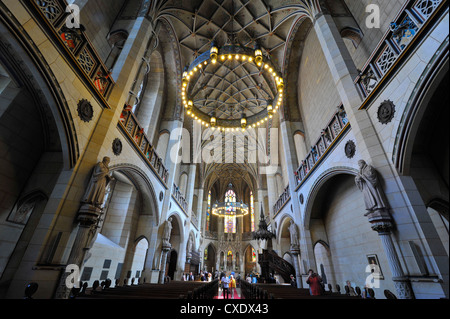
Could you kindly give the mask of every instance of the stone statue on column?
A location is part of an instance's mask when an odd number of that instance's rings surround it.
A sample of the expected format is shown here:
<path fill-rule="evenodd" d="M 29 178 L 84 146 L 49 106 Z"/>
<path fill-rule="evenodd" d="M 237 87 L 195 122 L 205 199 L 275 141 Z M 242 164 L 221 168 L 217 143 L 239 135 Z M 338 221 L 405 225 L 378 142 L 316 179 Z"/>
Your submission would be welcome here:
<path fill-rule="evenodd" d="M 172 223 L 172 217 L 168 217 L 170 218 L 164 223 L 164 227 L 162 239 L 163 246 L 166 246 L 171 247 L 170 240 L 172 228 L 173 228 Z"/>
<path fill-rule="evenodd" d="M 380 238 L 387 257 L 398 296 L 401 299 L 414 299 L 414 295 L 410 281 L 405 275 L 398 257 L 393 240 L 391 236 L 392 229 L 394 228 L 394 222 L 389 213 L 388 206 L 385 201 L 384 193 L 381 187 L 376 170 L 371 166 L 367 164 L 364 160 L 360 160 L 358 163 L 360 169 L 358 174 L 355 179 L 356 184 L 363 194 L 367 213 L 364 215 L 369 217 L 369 221 L 373 230 L 377 232 Z"/>
<path fill-rule="evenodd" d="M 98 228 L 97 224 L 102 211 L 102 207 L 104 202 L 107 186 L 113 179 L 110 175 L 109 165 L 110 161 L 109 157 L 104 157 L 102 162 L 97 163 L 94 169 L 84 196 L 81 201 L 81 205 L 76 218 L 78 225 L 78 229 L 67 263 L 69 265 L 76 265 L 81 269 L 87 253 L 92 247 L 98 232 Z M 65 282 L 68 275 L 65 271 L 61 277 L 60 282 L 55 294 L 56 299 L 68 299 L 70 291 Z"/>
<path fill-rule="evenodd" d="M 375 212 L 382 212 L 387 211 L 388 207 L 385 202 L 384 198 L 384 194 L 380 184 L 376 170 L 371 166 L 367 164 L 364 160 L 360 160 L 358 163 L 360 169 L 355 179 L 355 183 L 359 189 L 363 194 L 367 212 L 364 216 L 367 216 Z"/>
<path fill-rule="evenodd" d="M 102 162 L 97 163 L 92 174 L 87 190 L 83 199 L 83 203 L 89 204 L 95 207 L 99 208 L 103 205 L 105 197 L 107 187 L 112 178 L 110 175 L 110 171 L 109 167 L 110 159 L 109 157 L 104 157 Z"/>
<path fill-rule="evenodd" d="M 296 247 L 300 246 L 299 245 L 298 236 L 298 232 L 297 227 L 293 220 L 291 220 L 290 223 L 289 230 L 290 234 L 291 246 Z"/>
<path fill-rule="evenodd" d="M 159 283 L 164 285 L 165 267 L 167 260 L 167 255 L 171 248 L 170 240 L 172 228 L 173 228 L 172 223 L 172 217 L 169 217 L 167 221 L 165 221 L 164 226 L 162 237 L 162 252 L 160 262 L 160 267 Z"/>
<path fill-rule="evenodd" d="M 186 262 L 189 263 L 191 262 L 192 254 L 193 240 L 192 236 L 189 236 L 189 237 L 187 245 L 186 258 Z"/>
<path fill-rule="evenodd" d="M 291 219 L 289 228 L 291 245 L 290 246 L 290 251 L 292 255 L 294 264 L 294 266 L 296 273 L 296 284 L 297 288 L 301 288 L 303 287 L 301 275 L 298 258 L 300 254 L 300 249 L 298 231 L 297 227 L 294 221 L 292 220 Z"/>

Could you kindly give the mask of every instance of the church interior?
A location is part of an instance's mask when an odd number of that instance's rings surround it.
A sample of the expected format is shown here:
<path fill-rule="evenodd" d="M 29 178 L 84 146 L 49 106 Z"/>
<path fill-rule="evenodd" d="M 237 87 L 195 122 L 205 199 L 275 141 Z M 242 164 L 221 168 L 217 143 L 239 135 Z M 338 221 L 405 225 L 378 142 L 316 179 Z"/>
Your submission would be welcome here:
<path fill-rule="evenodd" d="M 0 299 L 224 299 L 228 284 L 234 299 L 449 299 L 449 102 L 448 91 L 449 15 L 448 0 L 188 0 L 0 0 Z"/>

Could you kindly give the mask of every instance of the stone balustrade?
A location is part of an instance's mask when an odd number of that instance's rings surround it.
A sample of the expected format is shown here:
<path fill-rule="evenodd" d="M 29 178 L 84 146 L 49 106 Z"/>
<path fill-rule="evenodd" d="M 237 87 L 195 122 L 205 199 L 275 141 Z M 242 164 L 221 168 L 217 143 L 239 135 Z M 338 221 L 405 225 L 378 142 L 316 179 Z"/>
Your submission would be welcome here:
<path fill-rule="evenodd" d="M 290 189 L 289 185 L 288 185 L 280 196 L 273 208 L 274 215 L 275 217 L 278 213 L 290 199 Z"/>
<path fill-rule="evenodd" d="M 303 160 L 300 166 L 295 173 L 297 184 L 297 190 L 304 181 L 305 181 L 318 166 L 340 138 L 345 131 L 350 128 L 346 113 L 342 105 L 337 108 L 338 109 L 338 110 L 329 122 L 326 128 L 323 129 L 320 137 L 311 149 L 305 160 Z"/>
<path fill-rule="evenodd" d="M 173 187 L 172 194 L 173 196 L 180 206 L 184 211 L 187 214 L 188 203 L 179 189 L 179 188 L 174 182 Z"/>
<path fill-rule="evenodd" d="M 45 31 L 51 40 L 58 46 L 64 54 L 68 62 L 83 79 L 92 93 L 99 97 L 99 100 L 103 102 L 101 107 L 110 108 L 106 100 L 112 90 L 115 83 L 111 77 L 110 72 L 99 56 L 95 48 L 86 35 L 82 25 L 76 26 L 67 25 L 68 20 L 73 22 L 70 16 L 73 12 L 65 9 L 69 6 L 65 0 L 33 0 L 24 2 L 29 8 L 34 17 L 39 21 L 41 25 L 47 26 Z"/>
<path fill-rule="evenodd" d="M 127 136 L 132 142 L 136 147 L 136 149 L 140 154 L 146 161 L 164 184 L 167 184 L 169 174 L 163 163 L 162 159 L 156 152 L 156 151 L 150 142 L 150 140 L 143 130 L 136 117 L 133 112 L 130 111 L 125 108 L 120 118 L 119 125 L 127 134 Z"/>
<path fill-rule="evenodd" d="M 371 98 L 381 87 L 395 68 L 406 56 L 413 42 L 415 42 L 431 20 L 435 13 L 444 5 L 445 1 L 441 0 L 409 0 L 405 5 L 396 18 L 391 24 L 390 30 L 388 30 L 360 72 L 359 76 L 355 79 L 355 83 L 360 90 L 365 100 L 361 108 L 365 108 Z"/>

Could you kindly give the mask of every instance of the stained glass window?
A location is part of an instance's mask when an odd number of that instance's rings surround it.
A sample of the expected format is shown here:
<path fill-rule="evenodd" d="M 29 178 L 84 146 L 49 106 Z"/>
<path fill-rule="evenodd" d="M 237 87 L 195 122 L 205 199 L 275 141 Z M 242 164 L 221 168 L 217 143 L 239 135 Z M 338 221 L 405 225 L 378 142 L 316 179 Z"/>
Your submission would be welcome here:
<path fill-rule="evenodd" d="M 206 221 L 206 231 L 208 231 L 210 230 L 210 226 L 211 208 L 211 191 L 209 191 L 208 196 L 207 204 Z"/>
<path fill-rule="evenodd" d="M 232 205 L 227 205 L 226 207 L 226 211 L 225 213 L 226 215 L 224 219 L 224 232 L 227 233 L 236 233 L 236 215 L 235 207 L 231 206 Z M 228 190 L 225 195 L 225 203 L 228 204 L 235 203 L 236 201 L 236 195 L 234 191 L 232 190 Z"/>
<path fill-rule="evenodd" d="M 256 258 L 257 260 L 256 255 L 256 251 L 253 247 L 252 249 L 252 263 L 256 263 Z"/>
<path fill-rule="evenodd" d="M 255 232 L 255 224 L 254 207 L 254 197 L 252 192 L 250 192 L 250 205 L 251 223 L 251 231 L 254 232 Z"/>
<path fill-rule="evenodd" d="M 204 252 L 204 260 L 206 261 L 208 258 L 208 248 L 206 248 Z"/>

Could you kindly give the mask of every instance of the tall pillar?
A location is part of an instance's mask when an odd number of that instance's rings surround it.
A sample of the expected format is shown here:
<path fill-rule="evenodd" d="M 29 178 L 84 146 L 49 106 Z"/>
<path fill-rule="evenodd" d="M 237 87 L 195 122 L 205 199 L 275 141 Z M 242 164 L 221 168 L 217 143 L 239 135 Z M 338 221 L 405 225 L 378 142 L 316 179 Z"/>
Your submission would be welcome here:
<path fill-rule="evenodd" d="M 201 189 L 198 189 L 198 196 L 197 207 L 194 207 L 197 217 L 198 221 L 198 226 L 200 230 L 204 229 L 206 228 L 202 227 L 203 223 L 203 210 L 204 204 L 203 200 L 204 192 L 203 188 L 199 188 Z"/>
<path fill-rule="evenodd" d="M 163 244 L 162 249 L 162 253 L 160 261 L 160 268 L 159 266 L 160 271 L 159 276 L 159 281 L 158 279 L 159 284 L 164 284 L 164 280 L 166 268 L 167 258 L 168 253 L 171 249 L 171 245 Z"/>
<path fill-rule="evenodd" d="M 76 237 L 69 256 L 67 264 L 70 266 L 75 265 L 81 270 L 84 258 L 90 243 L 95 233 L 95 226 L 102 210 L 89 204 L 85 204 L 80 209 L 77 219 L 79 224 Z M 70 294 L 70 289 L 67 285 L 66 281 L 69 275 L 69 272 L 64 272 L 61 277 L 55 296 L 56 299 L 68 299 Z"/>
<path fill-rule="evenodd" d="M 290 188 L 291 204 L 293 208 L 293 219 L 295 223 L 299 225 L 300 233 L 300 249 L 302 253 L 302 257 L 313 269 L 312 265 L 315 265 L 315 261 L 312 247 L 311 236 L 307 226 L 303 224 L 303 215 L 300 209 L 300 203 L 297 192 L 295 191 L 297 184 L 296 178 L 294 174 L 298 167 L 295 167 L 297 161 L 293 133 L 291 129 L 291 123 L 287 121 L 283 121 L 280 126 L 282 139 L 283 139 L 284 151 L 287 164 L 287 168 Z"/>
<path fill-rule="evenodd" d="M 157 283 L 159 279 L 159 268 L 155 259 L 156 257 L 156 253 L 155 249 L 150 249 L 150 247 L 156 247 L 158 240 L 158 225 L 153 225 L 151 235 L 148 239 L 149 241 L 149 247 L 147 251 L 147 254 L 144 266 L 144 270 L 142 276 L 147 282 L 152 283 Z"/>
<path fill-rule="evenodd" d="M 303 283 L 301 274 L 301 270 L 299 264 L 300 246 L 298 245 L 291 245 L 290 250 L 291 253 L 293 257 L 294 262 L 294 266 L 296 273 L 296 278 L 297 288 L 303 288 Z"/>
<path fill-rule="evenodd" d="M 372 224 L 372 229 L 377 232 L 379 236 L 386 254 L 392 275 L 392 279 L 394 283 L 396 289 L 397 295 L 400 299 L 414 299 L 414 294 L 411 285 L 410 281 L 406 278 L 402 269 L 393 241 L 391 237 L 391 232 L 393 225 L 389 218 L 373 218 L 371 222 Z"/>
<path fill-rule="evenodd" d="M 186 200 L 188 204 L 187 209 L 188 209 L 187 214 L 190 216 L 194 208 L 193 207 L 193 200 L 195 183 L 196 175 L 196 166 L 195 164 L 191 164 L 190 166 L 189 164 L 189 173 L 187 185 L 186 190 Z"/>

